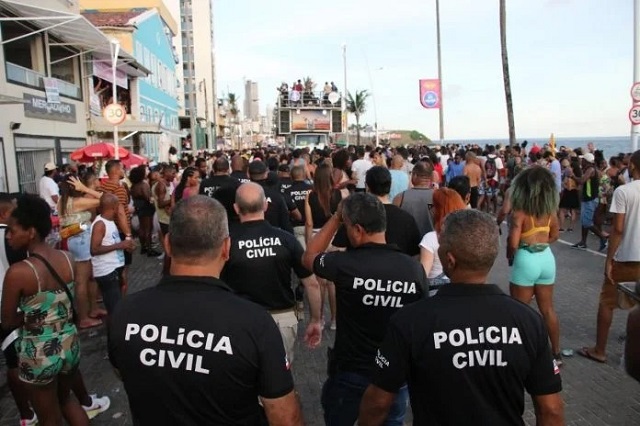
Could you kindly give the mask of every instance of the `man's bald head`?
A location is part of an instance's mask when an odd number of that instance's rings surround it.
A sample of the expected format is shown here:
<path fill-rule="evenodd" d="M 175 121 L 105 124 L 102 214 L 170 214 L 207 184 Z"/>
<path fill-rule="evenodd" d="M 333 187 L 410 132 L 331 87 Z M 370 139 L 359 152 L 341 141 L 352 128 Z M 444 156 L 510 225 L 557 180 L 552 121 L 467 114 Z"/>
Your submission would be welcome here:
<path fill-rule="evenodd" d="M 252 182 L 241 184 L 236 193 L 235 204 L 235 209 L 240 217 L 250 215 L 262 213 L 263 215 L 266 208 L 266 199 L 263 188 L 258 184 Z"/>
<path fill-rule="evenodd" d="M 391 165 L 393 169 L 398 170 L 402 168 L 404 164 L 404 158 L 400 155 L 396 155 L 392 158 L 392 162 Z"/>
<path fill-rule="evenodd" d="M 100 209 L 103 210 L 109 208 L 117 208 L 119 201 L 116 195 L 115 195 L 111 193 L 103 193 L 103 194 L 100 199 Z"/>
<path fill-rule="evenodd" d="M 229 169 L 229 163 L 226 157 L 222 156 L 218 158 L 214 161 L 213 168 L 214 173 L 228 173 Z"/>
<path fill-rule="evenodd" d="M 239 155 L 235 155 L 231 160 L 231 167 L 233 171 L 243 171 L 244 167 L 244 159 Z"/>
<path fill-rule="evenodd" d="M 304 180 L 305 176 L 305 169 L 301 166 L 294 166 L 291 170 L 291 176 L 292 180 L 297 181 Z"/>

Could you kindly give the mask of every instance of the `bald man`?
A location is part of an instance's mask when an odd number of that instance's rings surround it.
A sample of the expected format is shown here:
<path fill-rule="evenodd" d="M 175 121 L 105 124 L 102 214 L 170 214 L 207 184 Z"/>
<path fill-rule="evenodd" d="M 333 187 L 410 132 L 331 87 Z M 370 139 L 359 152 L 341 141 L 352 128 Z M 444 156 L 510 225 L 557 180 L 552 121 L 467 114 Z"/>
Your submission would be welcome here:
<path fill-rule="evenodd" d="M 390 170 L 391 176 L 391 187 L 389 195 L 389 199 L 392 200 L 399 194 L 408 189 L 409 189 L 409 176 L 404 169 L 404 158 L 400 155 L 396 155 L 392 158 Z"/>
<path fill-rule="evenodd" d="M 306 331 L 305 340 L 311 349 L 317 347 L 321 341 L 320 289 L 316 279 L 302 264 L 303 248 L 292 234 L 275 227 L 265 220 L 265 212 L 268 206 L 263 187 L 256 183 L 244 183 L 237 189 L 234 207 L 241 221 L 230 229 L 231 245 L 230 256 L 222 272 L 222 278 L 237 294 L 262 306 L 269 311 L 280 330 L 289 362 L 293 361 L 293 351 L 297 335 L 297 325 L 298 321 L 295 308 L 296 304 L 292 283 L 291 274 L 292 269 L 301 280 L 307 292 L 309 300 L 311 319 Z"/>
<path fill-rule="evenodd" d="M 231 166 L 232 172 L 230 176 L 236 179 L 242 183 L 250 182 L 247 172 L 248 164 L 244 158 L 238 154 L 231 158 Z"/>
<path fill-rule="evenodd" d="M 135 247 L 133 240 L 129 239 L 121 240 L 115 220 L 119 209 L 119 200 L 116 195 L 109 193 L 104 193 L 100 200 L 100 210 L 101 214 L 96 217 L 91 227 L 91 243 L 90 248 L 93 272 L 94 277 L 101 291 L 107 312 L 111 315 L 122 296 L 126 291 L 123 287 L 122 272 L 125 265 L 124 250 L 132 251 Z"/>

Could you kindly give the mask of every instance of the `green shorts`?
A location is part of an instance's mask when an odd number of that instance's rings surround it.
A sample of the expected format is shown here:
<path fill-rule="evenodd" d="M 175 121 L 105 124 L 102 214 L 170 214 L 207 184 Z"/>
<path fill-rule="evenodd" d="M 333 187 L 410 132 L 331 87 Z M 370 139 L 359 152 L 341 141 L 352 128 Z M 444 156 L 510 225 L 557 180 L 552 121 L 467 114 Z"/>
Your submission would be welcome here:
<path fill-rule="evenodd" d="M 548 247 L 541 251 L 533 253 L 525 248 L 519 248 L 516 252 L 513 263 L 510 281 L 513 284 L 521 286 L 550 285 L 555 283 L 556 275 L 556 267 L 555 258 L 550 248 Z"/>

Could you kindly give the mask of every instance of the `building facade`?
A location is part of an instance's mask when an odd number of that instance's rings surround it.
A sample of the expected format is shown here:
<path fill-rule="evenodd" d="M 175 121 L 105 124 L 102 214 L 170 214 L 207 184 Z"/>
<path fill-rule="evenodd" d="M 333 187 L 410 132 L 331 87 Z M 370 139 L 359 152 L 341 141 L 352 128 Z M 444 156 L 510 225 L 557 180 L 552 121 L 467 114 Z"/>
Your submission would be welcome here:
<path fill-rule="evenodd" d="M 245 90 L 244 107 L 243 111 L 245 119 L 253 121 L 259 121 L 260 119 L 259 100 L 258 83 L 251 80 L 245 80 Z"/>
<path fill-rule="evenodd" d="M 90 94 L 93 88 L 89 82 L 93 72 L 92 63 L 110 62 L 110 40 L 94 26 L 80 15 L 77 3 L 59 0 L 41 0 L 36 2 L 0 0 L 0 15 L 4 19 L 0 24 L 0 64 L 0 112 L 3 118 L 0 123 L 0 191 L 35 193 L 46 162 L 68 163 L 70 153 L 88 143 Z M 122 52 L 116 64 L 126 79 L 135 80 L 135 75 L 146 75 L 132 56 Z"/>

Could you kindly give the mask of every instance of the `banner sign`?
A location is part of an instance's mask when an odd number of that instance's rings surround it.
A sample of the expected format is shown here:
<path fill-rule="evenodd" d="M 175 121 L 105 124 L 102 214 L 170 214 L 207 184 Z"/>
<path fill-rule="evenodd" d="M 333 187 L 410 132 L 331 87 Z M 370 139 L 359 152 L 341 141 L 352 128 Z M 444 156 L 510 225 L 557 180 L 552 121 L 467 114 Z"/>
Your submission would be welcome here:
<path fill-rule="evenodd" d="M 59 89 L 58 84 L 58 80 L 54 78 L 43 77 L 44 86 L 46 95 L 47 103 L 52 104 L 59 104 L 60 102 Z"/>
<path fill-rule="evenodd" d="M 57 103 L 49 103 L 46 98 L 42 97 L 34 96 L 30 94 L 24 93 L 22 98 L 26 101 L 24 104 L 24 111 L 25 117 L 40 119 L 66 122 L 71 123 L 76 123 L 76 106 L 73 104 L 63 102 Z"/>
<path fill-rule="evenodd" d="M 323 114 L 323 110 L 298 110 L 299 113 L 294 111 L 291 115 L 292 116 L 291 129 L 293 131 L 316 131 L 331 132 L 331 122 L 329 114 Z"/>
<path fill-rule="evenodd" d="M 93 75 L 98 77 L 111 83 L 113 83 L 113 78 L 112 65 L 109 63 L 93 60 Z M 125 89 L 128 89 L 128 82 L 126 73 L 124 71 L 116 69 L 116 81 L 117 85 Z"/>
<path fill-rule="evenodd" d="M 423 107 L 427 109 L 439 109 L 441 105 L 441 88 L 439 79 L 419 79 L 420 95 L 420 101 Z"/>

